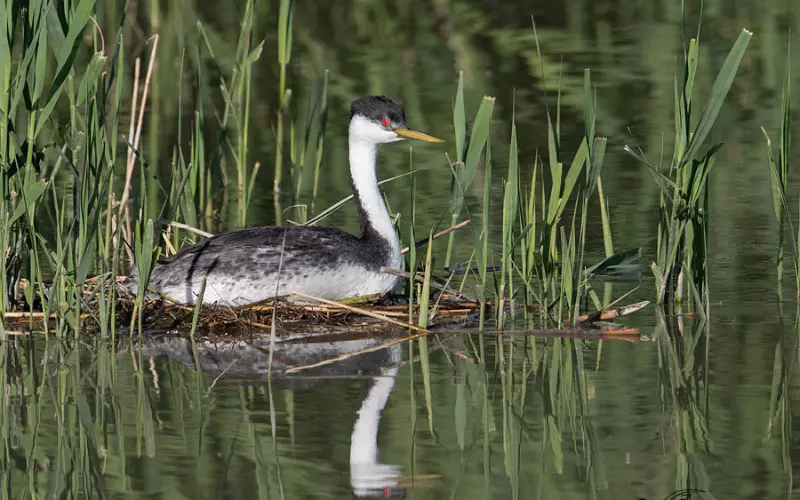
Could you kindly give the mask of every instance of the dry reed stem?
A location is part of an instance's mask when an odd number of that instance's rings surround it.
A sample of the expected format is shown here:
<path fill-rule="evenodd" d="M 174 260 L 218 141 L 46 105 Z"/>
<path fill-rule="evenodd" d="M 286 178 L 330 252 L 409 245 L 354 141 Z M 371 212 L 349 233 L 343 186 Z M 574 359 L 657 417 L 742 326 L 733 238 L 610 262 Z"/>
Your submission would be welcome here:
<path fill-rule="evenodd" d="M 151 51 L 150 58 L 145 78 L 142 100 L 139 106 L 139 114 L 136 123 L 135 135 L 133 136 L 132 149 L 129 145 L 128 152 L 128 156 L 126 168 L 126 180 L 120 207 L 120 217 L 123 210 L 125 214 L 125 224 L 129 245 L 132 233 L 131 228 L 128 201 L 130 194 L 132 175 L 135 162 L 137 156 L 134 151 L 139 149 L 139 144 L 141 136 L 142 126 L 150 85 L 156 59 L 159 35 L 155 34 L 153 37 L 153 47 Z M 132 118 L 130 130 L 131 134 L 134 134 L 133 130 L 136 101 L 138 86 L 140 58 L 136 58 L 134 93 L 132 109 Z M 131 264 L 134 262 L 132 251 L 128 247 L 128 251 Z M 129 143 L 131 138 L 129 135 Z"/>
<path fill-rule="evenodd" d="M 44 312 L 5 312 L 5 318 L 20 319 L 42 319 L 46 316 Z M 55 319 L 58 317 L 56 313 L 50 313 L 47 319 Z M 84 313 L 80 315 L 81 319 L 92 316 L 90 313 Z"/>
<path fill-rule="evenodd" d="M 320 298 L 301 292 L 293 292 L 288 295 L 297 296 L 321 302 L 326 304 L 335 306 L 370 317 L 380 320 L 427 334 L 428 330 L 409 323 L 405 323 L 377 313 L 364 309 Z"/>
<path fill-rule="evenodd" d="M 303 310 L 301 312 L 327 313 L 334 313 L 347 311 L 349 310 L 339 305 L 335 306 L 322 306 L 302 305 L 298 306 L 294 305 Z M 257 308 L 249 309 L 246 311 L 263 312 L 270 312 L 276 309 L 280 309 L 280 306 L 258 306 Z M 381 314 L 382 314 L 388 317 L 407 317 L 409 313 L 405 312 L 385 311 L 381 310 Z"/>
<path fill-rule="evenodd" d="M 135 114 L 138 101 L 138 91 L 140 75 L 141 58 L 136 58 L 134 68 L 134 79 L 131 110 L 131 116 L 129 128 L 126 169 L 126 174 L 125 181 L 117 215 L 118 222 L 117 226 L 122 228 L 124 242 L 130 242 L 130 224 L 123 224 L 123 214 L 127 215 L 127 204 L 129 196 L 135 156 L 133 150 L 134 147 L 132 142 L 135 132 Z M 132 266 L 134 262 L 133 252 L 129 244 L 124 246 L 130 262 Z"/>
<path fill-rule="evenodd" d="M 485 330 L 481 330 L 477 328 L 445 328 L 435 330 L 436 334 L 456 335 L 473 334 L 515 336 L 551 337 L 581 339 L 590 340 L 618 340 L 632 342 L 638 342 L 640 329 L 636 328 L 594 328 L 590 329 L 586 328 L 575 327 L 573 328 L 530 330 L 499 330 L 493 329 Z"/>
<path fill-rule="evenodd" d="M 454 289 L 449 288 L 434 282 L 431 279 L 430 285 L 431 287 L 440 291 L 457 297 L 461 300 L 472 302 L 477 302 L 476 300 Z M 380 271 L 389 274 L 405 278 L 411 280 L 412 278 L 409 272 L 383 266 L 381 266 Z M 415 273 L 413 278 L 416 283 L 424 283 L 424 273 Z"/>
<path fill-rule="evenodd" d="M 249 326 L 255 327 L 261 329 L 270 330 L 271 332 L 272 327 L 273 326 L 262 323 L 254 321 L 239 319 L 238 321 L 243 324 Z"/>
<path fill-rule="evenodd" d="M 176 250 L 172 244 L 169 239 L 169 234 L 165 231 L 162 235 L 166 248 L 166 256 L 174 255 L 176 252 L 177 254 Z"/>
<path fill-rule="evenodd" d="M 166 224 L 168 228 L 174 227 L 186 230 L 207 238 L 214 236 L 214 234 L 202 230 L 186 224 L 175 221 L 163 219 L 157 221 L 161 224 Z"/>
<path fill-rule="evenodd" d="M 334 313 L 344 311 L 347 304 L 336 302 L 335 305 L 317 305 L 312 303 L 302 302 L 299 301 L 283 307 L 293 307 L 301 309 L 305 312 L 311 312 Z M 369 309 L 393 317 L 408 317 L 408 305 L 388 305 L 386 306 L 376 306 Z M 238 311 L 251 312 L 270 312 L 276 307 L 281 308 L 281 305 L 260 305 L 251 308 L 247 307 L 243 309 L 235 309 Z M 443 308 L 447 313 L 460 314 L 465 314 L 476 310 L 478 307 L 467 307 L 463 304 L 458 304 L 458 308 L 451 309 Z"/>
<path fill-rule="evenodd" d="M 129 126 L 128 142 L 130 143 L 127 149 L 126 174 L 124 187 L 119 209 L 119 216 L 121 217 L 124 206 L 129 198 L 130 186 L 132 178 L 132 171 L 134 160 L 133 142 L 135 131 L 135 114 L 138 101 L 138 90 L 140 75 L 141 58 L 136 58 L 134 68 L 134 76 L 132 100 L 131 111 L 131 118 Z"/>
<path fill-rule="evenodd" d="M 470 219 L 466 219 L 466 220 L 459 223 L 435 234 L 430 238 L 426 238 L 423 242 L 427 243 L 440 237 L 448 234 L 465 226 L 470 223 Z M 410 247 L 406 247 L 401 250 L 401 254 L 407 253 L 410 249 Z"/>
<path fill-rule="evenodd" d="M 607 327 L 601 329 L 604 335 L 617 336 L 638 336 L 640 331 L 639 329 L 634 327 L 620 328 L 611 327 Z"/>
<path fill-rule="evenodd" d="M 650 301 L 642 301 L 616 308 L 607 308 L 590 314 L 582 315 L 577 318 L 577 323 L 583 323 L 589 320 L 595 321 L 599 320 L 606 321 L 614 319 L 618 317 L 628 315 L 638 311 L 650 304 Z M 565 324 L 569 324 L 569 320 L 565 320 Z"/>
<path fill-rule="evenodd" d="M 145 108 L 149 91 L 150 83 L 156 60 L 157 48 L 158 47 L 159 35 L 155 34 L 153 37 L 154 42 L 149 61 L 146 75 L 142 101 L 140 107 L 134 144 L 137 149 L 140 141 Z"/>

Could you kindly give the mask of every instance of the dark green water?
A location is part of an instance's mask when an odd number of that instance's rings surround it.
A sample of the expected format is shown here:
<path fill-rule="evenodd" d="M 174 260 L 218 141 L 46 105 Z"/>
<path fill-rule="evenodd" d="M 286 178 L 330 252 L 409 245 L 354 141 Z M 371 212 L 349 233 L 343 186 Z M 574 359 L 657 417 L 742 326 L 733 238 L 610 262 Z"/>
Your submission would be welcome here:
<path fill-rule="evenodd" d="M 431 417 L 428 421 L 423 370 L 406 343 L 302 378 L 268 378 L 268 345 L 199 345 L 200 372 L 187 343 L 150 341 L 141 353 L 92 339 L 68 345 L 35 337 L 6 343 L 6 401 L 17 468 L 4 472 L 6 490 L 14 498 L 82 498 L 103 493 L 110 498 L 349 498 L 367 483 L 383 498 L 399 480 L 409 499 L 532 498 L 662 499 L 679 489 L 701 489 L 691 499 L 791 499 L 800 458 L 792 411 L 797 393 L 795 301 L 779 302 L 774 264 L 776 233 L 762 125 L 776 138 L 788 29 L 800 29 L 800 9 L 794 0 L 706 0 L 703 18 L 698 106 L 742 27 L 755 33 L 712 136 L 726 142 L 710 179 L 711 245 L 711 319 L 707 322 L 661 320 L 652 306 L 626 320 L 648 337 L 640 343 L 589 342 L 567 349 L 584 365 L 576 377 L 531 370 L 533 356 L 551 355 L 555 342 L 486 337 L 484 360 L 478 360 L 469 337 L 430 338 Z M 416 146 L 412 154 L 417 173 L 417 228 L 430 226 L 447 210 L 450 177 L 444 153 L 453 154 L 452 107 L 459 69 L 465 72 L 468 115 L 473 115 L 483 94 L 497 97 L 492 134 L 497 196 L 500 192 L 514 99 L 524 176 L 529 176 L 536 151 L 546 151 L 544 89 L 553 100 L 561 67 L 563 143 L 574 152 L 583 133 L 582 70 L 590 67 L 597 87 L 598 133 L 609 137 L 603 178 L 617 250 L 642 246 L 644 265 L 655 259 L 658 190 L 649 173 L 621 149 L 637 142 L 650 158 L 658 158 L 673 136 L 673 79 L 681 60 L 680 3 L 623 1 L 506 2 L 439 0 L 430 2 L 298 2 L 290 85 L 303 96 L 328 68 L 331 98 L 319 206 L 324 207 L 348 195 L 346 136 L 349 101 L 364 94 L 386 94 L 404 103 L 410 124 L 448 140 L 444 147 Z M 162 37 L 152 105 L 142 144 L 155 168 L 167 169 L 177 137 L 176 113 L 190 114 L 200 90 L 184 91 L 179 104 L 175 72 L 182 49 L 193 50 L 195 20 L 208 24 L 221 59 L 233 57 L 240 8 L 165 2 L 157 15 L 142 1 L 130 17 L 129 48 L 134 56 L 149 50 L 142 43 L 157 25 Z M 274 143 L 276 2 L 258 2 L 257 29 L 267 42 L 254 77 L 250 159 L 264 164 L 247 224 L 271 224 L 275 218 L 271 189 Z M 302 364 L 330 352 L 363 348 L 368 340 L 302 349 L 277 349 L 272 363 Z M 408 171 L 408 145 L 393 145 L 382 150 L 381 178 Z M 410 218 L 408 178 L 386 188 L 392 210 Z M 654 282 L 614 283 L 614 296 L 640 286 L 634 298 L 653 299 Z M 359 227 L 354 208 L 349 204 L 326 221 L 354 231 Z M 603 252 L 598 214 L 588 234 L 593 257 Z M 212 228 L 235 227 L 233 206 L 219 215 Z M 204 89 L 209 103 L 218 98 L 218 82 L 210 71 Z M 529 15 L 535 14 L 544 61 L 537 58 Z M 456 257 L 468 258 L 470 237 L 463 235 Z M 770 407 L 775 379 L 784 390 L 775 409 Z M 477 214 L 482 194 L 477 187 L 468 198 Z M 119 14 L 105 6 L 99 17 L 106 22 Z"/>

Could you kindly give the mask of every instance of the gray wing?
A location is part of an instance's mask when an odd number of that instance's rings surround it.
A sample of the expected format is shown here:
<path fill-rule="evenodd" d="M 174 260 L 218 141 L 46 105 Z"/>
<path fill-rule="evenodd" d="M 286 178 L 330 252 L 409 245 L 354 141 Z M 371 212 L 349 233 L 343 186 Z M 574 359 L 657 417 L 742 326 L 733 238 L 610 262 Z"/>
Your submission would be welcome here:
<path fill-rule="evenodd" d="M 250 249 L 270 249 L 280 253 L 282 247 L 291 253 L 303 252 L 311 250 L 322 253 L 344 251 L 358 240 L 354 235 L 332 227 L 296 226 L 274 226 L 270 227 L 251 228 L 222 233 L 182 249 L 176 254 L 165 259 L 159 260 L 159 263 L 167 263 L 190 257 L 196 257 L 200 254 L 211 254 L 224 253 L 232 251 L 236 253 Z"/>

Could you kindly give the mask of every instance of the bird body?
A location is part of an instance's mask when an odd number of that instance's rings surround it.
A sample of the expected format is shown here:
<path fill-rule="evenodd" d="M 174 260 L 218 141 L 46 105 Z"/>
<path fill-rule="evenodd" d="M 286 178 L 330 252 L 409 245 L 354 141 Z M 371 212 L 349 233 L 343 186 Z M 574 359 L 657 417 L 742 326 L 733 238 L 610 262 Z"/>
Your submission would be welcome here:
<path fill-rule="evenodd" d="M 370 96 L 352 102 L 349 132 L 349 157 L 352 186 L 361 221 L 361 236 L 356 236 L 336 228 L 307 226 L 249 228 L 219 234 L 186 248 L 167 259 L 157 261 L 147 287 L 182 304 L 195 304 L 205 283 L 203 302 L 245 305 L 296 292 L 302 292 L 325 299 L 338 300 L 359 296 L 388 293 L 397 286 L 398 277 L 381 271 L 382 266 L 398 269 L 402 263 L 400 242 L 378 186 L 376 171 L 377 152 L 380 145 L 408 138 L 432 142 L 442 142 L 425 134 L 408 129 L 402 108 L 385 97 Z"/>
<path fill-rule="evenodd" d="M 384 241 L 366 241 L 336 228 L 295 226 L 254 228 L 220 234 L 185 249 L 168 259 L 157 263 L 148 286 L 169 298 L 184 304 L 194 304 L 206 280 L 203 302 L 208 303 L 224 302 L 233 305 L 245 305 L 292 292 L 302 292 L 331 300 L 388 292 L 396 286 L 397 277 L 380 271 L 381 266 L 400 268 L 400 251 Z"/>

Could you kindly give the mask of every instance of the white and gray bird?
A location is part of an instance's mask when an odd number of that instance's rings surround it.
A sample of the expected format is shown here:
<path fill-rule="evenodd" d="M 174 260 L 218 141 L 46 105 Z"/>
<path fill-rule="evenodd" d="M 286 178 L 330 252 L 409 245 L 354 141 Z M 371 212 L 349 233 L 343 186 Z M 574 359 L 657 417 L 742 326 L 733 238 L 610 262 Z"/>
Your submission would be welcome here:
<path fill-rule="evenodd" d="M 194 305 L 206 280 L 203 302 L 245 305 L 292 292 L 302 292 L 325 299 L 338 300 L 359 296 L 388 293 L 397 285 L 398 277 L 381 271 L 381 266 L 396 268 L 401 267 L 401 251 L 400 242 L 381 194 L 376 175 L 377 152 L 381 145 L 407 139 L 436 142 L 441 140 L 408 127 L 404 110 L 388 98 L 381 96 L 369 96 L 352 102 L 349 129 L 349 158 L 351 182 L 361 221 L 361 235 L 357 236 L 333 227 L 301 226 L 282 226 L 251 228 L 222 233 L 183 249 L 172 257 L 156 262 L 147 287 L 180 303 Z M 135 275 L 131 292 L 136 293 Z"/>

